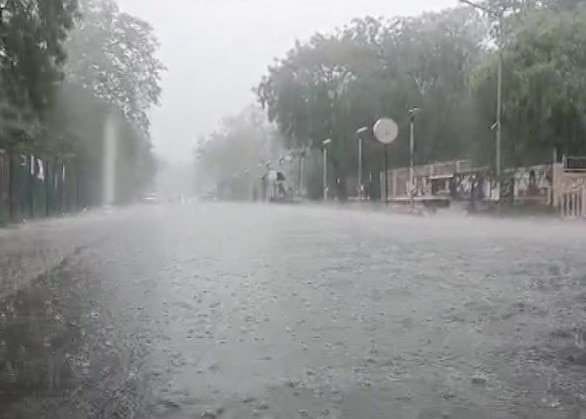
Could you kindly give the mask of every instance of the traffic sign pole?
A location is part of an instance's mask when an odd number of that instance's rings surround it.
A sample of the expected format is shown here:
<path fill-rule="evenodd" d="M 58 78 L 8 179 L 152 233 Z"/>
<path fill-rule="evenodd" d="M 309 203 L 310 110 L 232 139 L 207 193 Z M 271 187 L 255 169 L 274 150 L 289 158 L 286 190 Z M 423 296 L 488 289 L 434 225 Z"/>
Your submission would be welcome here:
<path fill-rule="evenodd" d="M 385 202 L 387 205 L 389 201 L 388 190 L 389 179 L 388 172 L 388 146 L 395 141 L 398 135 L 398 126 L 391 118 L 380 118 L 375 124 L 373 128 L 373 132 L 376 139 L 383 145 L 384 159 L 384 166 L 385 174 L 384 178 L 385 184 Z"/>

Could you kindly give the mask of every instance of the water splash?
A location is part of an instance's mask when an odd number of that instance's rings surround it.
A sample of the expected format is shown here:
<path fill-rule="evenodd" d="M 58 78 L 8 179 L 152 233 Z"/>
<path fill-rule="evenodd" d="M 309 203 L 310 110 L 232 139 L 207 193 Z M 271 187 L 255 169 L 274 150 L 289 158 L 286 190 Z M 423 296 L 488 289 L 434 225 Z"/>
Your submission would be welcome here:
<path fill-rule="evenodd" d="M 117 156 L 118 134 L 115 118 L 111 115 L 107 118 L 103 144 L 104 145 L 103 154 L 103 203 L 106 207 L 114 204 L 116 195 L 116 186 L 115 182 L 116 176 L 116 162 Z"/>

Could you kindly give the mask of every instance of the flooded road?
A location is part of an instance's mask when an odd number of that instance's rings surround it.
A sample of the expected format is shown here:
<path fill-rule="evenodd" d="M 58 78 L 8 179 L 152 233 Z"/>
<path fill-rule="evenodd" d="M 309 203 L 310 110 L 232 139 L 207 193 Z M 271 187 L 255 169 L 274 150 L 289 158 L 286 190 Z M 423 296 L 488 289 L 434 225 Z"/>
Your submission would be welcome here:
<path fill-rule="evenodd" d="M 43 418 L 268 418 L 586 418 L 586 310 L 586 230 L 583 225 L 553 222 L 507 221 L 439 216 L 421 218 L 319 208 L 197 203 L 172 206 L 163 205 L 120 211 L 80 229 L 89 233 L 59 264 L 15 292 L 5 295 L 0 306 L 0 418 Z"/>

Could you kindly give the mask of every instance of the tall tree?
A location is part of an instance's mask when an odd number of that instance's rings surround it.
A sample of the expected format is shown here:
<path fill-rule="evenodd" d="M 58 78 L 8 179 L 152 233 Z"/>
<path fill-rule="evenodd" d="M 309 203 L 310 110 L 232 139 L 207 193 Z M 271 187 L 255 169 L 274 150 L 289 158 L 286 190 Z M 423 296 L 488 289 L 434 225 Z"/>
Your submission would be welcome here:
<path fill-rule="evenodd" d="M 151 25 L 136 17 L 121 12 L 113 0 L 81 0 L 80 9 L 82 20 L 73 32 L 67 46 L 70 57 L 66 67 L 67 76 L 70 81 L 91 90 L 95 96 L 120 109 L 126 118 L 148 135 L 150 126 L 149 111 L 153 105 L 158 105 L 161 92 L 160 80 L 165 68 L 156 55 L 159 45 Z"/>
<path fill-rule="evenodd" d="M 477 66 L 483 56 L 482 42 L 486 36 L 486 26 L 484 21 L 475 11 L 468 8 L 457 8 L 438 13 L 431 13 L 403 20 L 400 26 L 388 41 L 391 45 L 388 57 L 395 69 L 389 76 L 402 81 L 406 107 L 419 107 L 423 111 L 418 118 L 417 127 L 416 162 L 422 163 L 464 157 L 469 154 L 470 118 L 470 110 L 468 106 L 468 95 L 469 77 L 471 70 Z M 404 108 L 403 113 L 397 116 L 400 121 L 405 117 L 406 113 Z M 402 144 L 407 144 L 406 135 Z"/>
<path fill-rule="evenodd" d="M 18 144 L 24 138 L 30 140 L 42 125 L 41 121 L 50 107 L 55 86 L 62 78 L 61 70 L 66 58 L 63 44 L 74 23 L 77 7 L 77 0 L 2 0 L 0 4 L 0 89 L 2 129 L 0 144 L 11 146 Z"/>
<path fill-rule="evenodd" d="M 586 53 L 582 46 L 586 41 L 586 10 L 580 7 L 572 11 L 537 10 L 524 16 L 503 51 L 505 74 L 504 116 L 503 120 L 505 132 L 504 154 L 506 165 L 518 165 L 546 161 L 555 147 L 561 153 L 586 153 L 586 146 L 582 140 L 586 134 Z M 490 61 L 479 72 L 475 85 L 478 93 L 494 87 L 494 79 L 488 76 L 494 72 L 495 62 Z"/>
<path fill-rule="evenodd" d="M 279 154 L 280 144 L 279 138 L 271 127 L 266 125 L 266 120 L 257 108 L 251 106 L 246 108 L 238 115 L 225 118 L 219 128 L 207 137 L 201 138 L 196 150 L 196 156 L 199 164 L 214 182 L 234 176 L 250 172 L 256 173 L 265 169 L 265 163 Z"/>
<path fill-rule="evenodd" d="M 467 110 L 469 70 L 477 63 L 482 51 L 481 43 L 486 36 L 486 25 L 475 11 L 463 7 L 440 13 L 426 14 L 416 18 L 395 19 L 389 22 L 371 18 L 359 19 L 330 35 L 317 34 L 306 44 L 297 43 L 284 59 L 271 68 L 256 90 L 261 104 L 267 108 L 270 119 L 275 121 L 284 135 L 289 146 L 296 146 L 300 143 L 318 147 L 325 138 L 332 138 L 332 165 L 339 197 L 344 199 L 346 178 L 355 173 L 356 151 L 354 132 L 363 125 L 372 126 L 378 117 L 389 116 L 397 120 L 403 131 L 397 144 L 393 146 L 393 161 L 397 164 L 408 162 L 408 109 L 416 106 L 425 109 L 419 125 L 417 160 L 421 162 L 466 154 L 465 131 L 460 130 Z M 379 159 L 381 149 L 369 146 L 366 154 L 373 159 Z M 376 167 L 377 162 L 366 162 Z"/>

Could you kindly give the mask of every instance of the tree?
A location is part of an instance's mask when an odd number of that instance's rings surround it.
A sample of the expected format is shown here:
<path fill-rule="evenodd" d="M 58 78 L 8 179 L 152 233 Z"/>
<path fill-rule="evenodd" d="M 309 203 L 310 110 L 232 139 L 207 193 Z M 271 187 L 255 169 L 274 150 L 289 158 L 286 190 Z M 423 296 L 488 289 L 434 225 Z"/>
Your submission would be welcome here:
<path fill-rule="evenodd" d="M 457 8 L 438 13 L 424 14 L 415 18 L 405 19 L 390 41 L 392 48 L 388 58 L 395 60 L 396 69 L 392 78 L 401 77 L 404 91 L 405 106 L 422 108 L 423 112 L 418 118 L 416 162 L 424 163 L 468 156 L 470 149 L 470 131 L 475 128 L 468 126 L 471 111 L 468 106 L 468 95 L 469 77 L 471 70 L 477 66 L 484 54 L 482 43 L 486 36 L 486 26 L 484 21 L 475 11 L 468 8 Z M 408 142 L 405 135 L 403 145 Z M 401 119 L 405 118 L 405 110 Z"/>
<path fill-rule="evenodd" d="M 2 133 L 0 137 L 0 144 L 9 147 L 16 147 L 24 141 L 31 141 L 35 135 L 42 131 L 42 121 L 52 102 L 55 84 L 62 79 L 62 67 L 66 58 L 63 44 L 75 20 L 77 8 L 77 0 L 2 0 L 0 4 L 0 98 L 2 102 Z"/>
<path fill-rule="evenodd" d="M 467 112 L 469 72 L 478 62 L 482 54 L 481 42 L 486 38 L 486 26 L 476 11 L 460 7 L 440 13 L 426 14 L 416 18 L 404 18 L 387 21 L 372 18 L 356 19 L 349 25 L 329 35 L 317 34 L 306 44 L 297 43 L 287 56 L 271 67 L 257 89 L 258 100 L 267 109 L 270 120 L 276 122 L 290 148 L 303 144 L 318 148 L 324 139 L 332 138 L 332 165 L 339 198 L 344 199 L 346 192 L 346 179 L 355 173 L 356 161 L 355 130 L 363 126 L 372 126 L 378 117 L 387 116 L 394 117 L 403 129 L 398 142 L 393 147 L 392 159 L 394 164 L 405 164 L 408 160 L 408 112 L 413 105 L 426 109 L 418 125 L 418 144 L 417 161 L 422 162 L 465 155 L 467 151 L 466 130 L 459 130 Z M 367 166 L 379 167 L 380 148 L 370 144 L 367 148 Z"/>
<path fill-rule="evenodd" d="M 303 146 L 318 148 L 327 137 L 333 139 L 330 163 L 333 167 L 334 178 L 338 179 L 338 195 L 344 199 L 347 170 L 353 158 L 351 153 L 354 131 L 363 124 L 371 121 L 380 103 L 377 99 L 377 95 L 370 97 L 363 95 L 360 88 L 369 86 L 368 77 L 377 74 L 377 56 L 368 43 L 376 38 L 379 22 L 373 19 L 363 23 L 355 21 L 356 31 L 349 27 L 332 35 L 315 34 L 307 44 L 297 43 L 284 59 L 269 69 L 269 73 L 263 80 L 257 90 L 260 103 L 267 109 L 270 120 L 275 121 L 285 139 L 286 146 L 292 148 Z M 369 106 L 357 113 L 358 108 L 353 105 L 356 99 Z"/>
<path fill-rule="evenodd" d="M 116 133 L 115 172 L 116 193 L 114 199 L 119 203 L 131 201 L 149 186 L 156 172 L 156 167 L 150 144 L 142 132 L 115 107 L 94 96 L 91 91 L 69 82 L 65 82 L 60 87 L 56 95 L 53 108 L 47 118 L 47 135 L 44 140 L 50 144 L 50 148 L 56 160 L 66 161 L 75 167 L 75 175 L 83 188 L 85 205 L 102 205 L 102 196 L 104 176 L 104 159 L 108 158 L 104 147 L 108 124 L 113 124 Z"/>
<path fill-rule="evenodd" d="M 506 133 L 503 149 L 506 165 L 515 166 L 546 161 L 555 147 L 560 153 L 586 153 L 586 146 L 582 140 L 586 134 L 586 120 L 583 116 L 586 112 L 586 54 L 582 47 L 586 41 L 586 12 L 582 7 L 570 12 L 560 12 L 548 10 L 537 10 L 524 16 L 503 51 L 505 73 L 504 80 L 505 87 L 503 125 Z M 494 80 L 486 76 L 494 71 L 495 63 L 490 60 L 477 74 L 475 85 L 476 93 L 494 88 Z M 479 93 L 478 100 L 484 97 Z"/>
<path fill-rule="evenodd" d="M 239 115 L 227 117 L 223 120 L 220 128 L 212 133 L 207 137 L 200 138 L 196 151 L 196 155 L 199 165 L 203 167 L 208 176 L 215 182 L 248 172 L 258 172 L 260 167 L 263 171 L 267 162 L 278 155 L 279 141 L 271 127 L 267 126 L 261 113 L 255 107 L 247 107 Z"/>
<path fill-rule="evenodd" d="M 136 17 L 121 12 L 113 0 L 81 0 L 80 10 L 83 18 L 73 32 L 67 46 L 70 58 L 66 66 L 68 80 L 92 91 L 94 96 L 120 109 L 126 118 L 148 135 L 150 126 L 148 112 L 153 105 L 158 105 L 161 92 L 160 80 L 165 68 L 155 55 L 159 46 L 152 27 L 147 23 Z"/>
<path fill-rule="evenodd" d="M 80 5 L 80 16 L 65 46 L 69 56 L 65 65 L 65 81 L 56 88 L 57 99 L 49 115 L 44 141 L 60 156 L 74 156 L 79 175 L 88 193 L 87 203 L 101 203 L 104 160 L 104 141 L 108 124 L 114 124 L 118 136 L 116 168 L 117 202 L 131 200 L 153 180 L 156 168 L 149 135 L 150 123 L 148 113 L 151 107 L 157 104 L 161 92 L 160 75 L 165 67 L 155 56 L 158 45 L 151 26 L 140 19 L 120 12 L 116 4 L 110 0 L 81 0 Z"/>
<path fill-rule="evenodd" d="M 53 168 L 66 163 L 76 184 L 81 205 L 101 204 L 104 154 L 104 140 L 108 124 L 114 124 L 119 139 L 116 160 L 118 193 L 117 202 L 127 201 L 143 190 L 152 178 L 156 169 L 148 133 L 149 120 L 147 113 L 151 105 L 156 104 L 160 95 L 159 76 L 164 67 L 155 57 L 158 44 L 151 27 L 139 19 L 119 12 L 112 0 L 82 0 L 80 10 L 77 0 L 0 0 L 0 135 L 0 148 L 8 149 L 10 153 L 29 153 L 53 164 Z"/>

